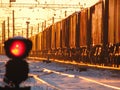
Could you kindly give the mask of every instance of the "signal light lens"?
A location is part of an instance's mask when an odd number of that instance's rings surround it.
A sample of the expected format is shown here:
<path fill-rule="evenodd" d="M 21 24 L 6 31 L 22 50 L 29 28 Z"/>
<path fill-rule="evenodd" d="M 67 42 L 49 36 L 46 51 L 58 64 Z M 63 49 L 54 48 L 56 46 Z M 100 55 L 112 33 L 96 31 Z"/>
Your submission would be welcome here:
<path fill-rule="evenodd" d="M 22 59 L 26 58 L 29 54 L 29 53 L 32 48 L 32 41 L 23 37 L 19 36 L 18 36 L 11 38 L 5 41 L 4 43 L 4 47 L 6 55 L 10 58 L 15 59 Z"/>
<path fill-rule="evenodd" d="M 17 57 L 18 57 L 22 56 L 25 52 L 26 50 L 26 46 L 24 42 L 19 40 L 15 40 L 15 41 L 11 43 L 10 48 L 10 50 L 11 54 Z"/>

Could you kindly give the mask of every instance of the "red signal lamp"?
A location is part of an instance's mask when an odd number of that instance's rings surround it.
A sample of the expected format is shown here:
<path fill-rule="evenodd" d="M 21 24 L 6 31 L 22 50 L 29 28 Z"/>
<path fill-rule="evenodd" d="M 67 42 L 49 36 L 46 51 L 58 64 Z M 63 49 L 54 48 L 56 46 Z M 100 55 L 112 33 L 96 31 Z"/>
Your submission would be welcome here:
<path fill-rule="evenodd" d="M 10 53 L 17 57 L 21 56 L 25 53 L 26 49 L 26 46 L 24 42 L 19 40 L 15 40 L 10 46 Z"/>
<path fill-rule="evenodd" d="M 32 47 L 32 42 L 28 39 L 21 37 L 13 37 L 15 38 L 11 38 L 4 42 L 4 47 L 6 54 L 9 58 L 16 59 L 22 59 L 28 56 L 28 54 Z"/>

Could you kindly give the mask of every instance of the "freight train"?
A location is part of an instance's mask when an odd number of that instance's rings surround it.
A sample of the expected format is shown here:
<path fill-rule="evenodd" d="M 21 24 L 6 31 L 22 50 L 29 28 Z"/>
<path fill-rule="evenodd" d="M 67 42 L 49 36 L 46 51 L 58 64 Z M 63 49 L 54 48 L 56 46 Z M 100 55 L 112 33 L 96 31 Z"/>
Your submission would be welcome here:
<path fill-rule="evenodd" d="M 118 67 L 120 66 L 120 11 L 119 13 L 120 7 L 120 0 L 101 0 L 101 1 L 90 7 L 74 13 L 66 18 L 51 25 L 46 28 L 41 32 L 35 35 L 30 37 L 30 39 L 33 43 L 33 47 L 30 56 L 32 56 L 56 59 L 61 60 L 70 61 L 74 61 L 78 63 L 87 63 L 96 65 L 104 65 Z"/>
<path fill-rule="evenodd" d="M 76 12 L 60 21 L 57 22 L 51 25 L 46 28 L 41 32 L 35 35 L 30 37 L 30 39 L 33 43 L 33 47 L 31 51 L 30 56 L 36 57 L 47 58 L 62 60 L 67 61 L 74 61 L 78 63 L 87 63 L 96 65 L 105 65 L 109 66 L 120 67 L 120 0 L 99 0 L 101 1 L 92 6 L 88 8 L 86 8 L 78 12 Z"/>

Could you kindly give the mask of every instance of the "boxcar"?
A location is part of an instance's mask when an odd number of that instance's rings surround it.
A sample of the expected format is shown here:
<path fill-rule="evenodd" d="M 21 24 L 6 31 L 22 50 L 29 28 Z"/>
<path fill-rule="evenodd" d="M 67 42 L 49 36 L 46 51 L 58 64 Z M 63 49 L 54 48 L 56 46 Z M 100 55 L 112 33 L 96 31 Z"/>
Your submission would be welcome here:
<path fill-rule="evenodd" d="M 76 39 L 79 39 L 77 35 L 79 35 L 76 33 L 79 33 L 78 25 L 78 21 L 79 17 L 78 19 L 78 13 L 77 12 L 73 13 L 72 15 L 70 15 L 69 19 L 70 17 L 70 22 L 69 35 L 69 45 L 71 49 L 74 48 L 78 47 L 76 46 L 78 42 L 77 43 Z"/>
<path fill-rule="evenodd" d="M 36 56 L 40 57 L 42 54 L 42 32 L 41 32 L 37 34 L 36 37 L 36 45 L 37 43 L 36 48 Z"/>
<path fill-rule="evenodd" d="M 55 24 L 54 24 L 50 27 L 52 27 L 51 36 L 51 49 L 54 50 L 56 49 L 56 35 L 55 28 Z"/>
<path fill-rule="evenodd" d="M 108 10 L 109 14 L 108 25 L 108 43 L 113 43 L 111 44 L 118 43 L 120 42 L 120 0 L 109 0 L 109 12 Z"/>
<path fill-rule="evenodd" d="M 79 36 L 80 40 L 79 46 L 81 47 L 82 46 L 87 46 L 87 30 L 88 22 L 87 24 L 88 20 L 88 9 L 85 9 L 81 11 L 80 16 L 80 38 Z"/>
<path fill-rule="evenodd" d="M 102 36 L 103 24 L 102 26 L 103 23 L 102 18 L 103 20 L 102 15 L 103 15 L 102 13 L 103 11 L 102 10 L 103 6 L 102 8 L 103 4 L 102 6 L 103 3 L 102 2 L 98 3 L 95 5 L 91 7 L 95 9 L 91 12 L 92 16 L 91 19 L 91 23 L 92 27 L 91 25 L 92 39 L 92 44 L 94 45 L 98 45 L 102 43 Z M 99 12 L 98 13 L 98 11 L 99 11 Z"/>
<path fill-rule="evenodd" d="M 38 46 L 37 44 L 37 50 L 40 51 L 42 50 L 42 39 L 41 41 L 42 36 L 42 32 L 40 32 L 39 34 L 38 32 L 37 38 L 37 42 Z"/>
<path fill-rule="evenodd" d="M 47 28 L 43 31 L 42 39 L 43 45 L 43 49 L 42 47 L 43 51 L 47 50 L 46 41 L 47 40 L 46 36 Z"/>
<path fill-rule="evenodd" d="M 90 63 L 98 64 L 102 64 L 104 59 L 103 57 L 103 53 L 104 51 L 102 46 L 103 44 L 103 38 L 104 40 L 103 35 L 103 2 L 98 2 L 98 3 L 91 7 L 90 8 L 91 22 L 90 20 L 91 26 L 91 47 L 92 45 L 90 52 Z"/>
<path fill-rule="evenodd" d="M 70 50 L 69 51 L 70 55 L 69 56 L 71 60 L 78 60 L 79 52 L 78 54 L 79 50 L 79 34 L 80 30 L 79 25 L 80 21 L 79 23 L 80 16 L 79 18 L 79 12 L 76 12 L 74 13 L 68 17 L 70 19 L 69 24 L 70 22 L 69 29 L 69 46 Z"/>
<path fill-rule="evenodd" d="M 85 62 L 88 60 L 87 55 L 88 57 L 87 48 L 87 38 L 88 34 L 87 36 L 88 22 L 88 9 L 87 8 L 81 11 L 79 17 L 80 15 L 80 24 L 79 22 L 80 26 L 79 24 L 80 28 L 80 30 L 79 34 L 80 32 L 79 37 L 79 45 L 81 53 L 80 54 L 80 61 Z"/>
<path fill-rule="evenodd" d="M 36 56 L 36 52 L 37 48 L 36 49 L 37 45 L 37 41 L 36 43 L 37 39 L 36 41 L 36 35 L 35 35 L 31 37 L 30 38 L 31 42 L 32 40 L 33 45 L 32 46 L 31 55 Z"/>
<path fill-rule="evenodd" d="M 46 30 L 46 48 L 49 52 L 51 49 L 51 26 L 49 26 Z"/>
<path fill-rule="evenodd" d="M 56 49 L 61 49 L 61 21 L 57 22 L 55 25 L 56 37 Z"/>
<path fill-rule="evenodd" d="M 62 44 L 62 48 L 65 48 L 65 19 L 63 19 L 62 22 L 61 35 L 62 33 L 61 38 Z"/>
<path fill-rule="evenodd" d="M 120 0 L 109 0 L 108 9 L 108 17 L 109 15 L 108 22 L 108 37 L 109 51 L 110 52 L 109 57 L 109 61 L 110 65 L 114 65 L 115 67 L 119 67 L 120 63 Z"/>
<path fill-rule="evenodd" d="M 92 6 L 88 8 L 85 8 L 79 12 L 76 12 L 62 20 L 53 24 L 49 27 L 45 28 L 45 30 L 41 32 L 42 33 L 31 37 L 30 39 L 31 39 L 33 43 L 33 47 L 32 49 L 33 55 L 35 54 L 34 51 L 40 51 L 43 53 L 43 57 L 46 57 L 50 50 L 50 53 L 52 57 L 50 58 L 58 58 L 59 55 L 60 59 L 69 60 L 76 60 L 77 62 L 81 62 L 93 64 L 106 65 L 117 65 L 118 68 L 120 65 L 120 0 L 100 0 L 99 2 Z"/>

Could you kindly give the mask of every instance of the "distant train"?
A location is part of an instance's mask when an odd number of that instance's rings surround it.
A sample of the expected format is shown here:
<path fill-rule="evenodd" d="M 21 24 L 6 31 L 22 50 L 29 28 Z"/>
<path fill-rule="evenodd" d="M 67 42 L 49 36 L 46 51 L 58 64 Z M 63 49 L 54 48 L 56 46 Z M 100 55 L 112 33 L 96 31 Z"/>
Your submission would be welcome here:
<path fill-rule="evenodd" d="M 58 22 L 57 22 L 46 28 L 41 32 L 29 38 L 33 41 L 33 47 L 30 56 L 34 56 L 48 58 L 54 58 L 52 59 L 75 61 L 79 63 L 87 63 L 96 65 L 104 65 L 118 67 L 120 66 L 120 0 L 101 0 L 98 3 L 88 8 L 86 8 L 80 11 L 81 12 L 76 12 L 64 19 Z"/>

